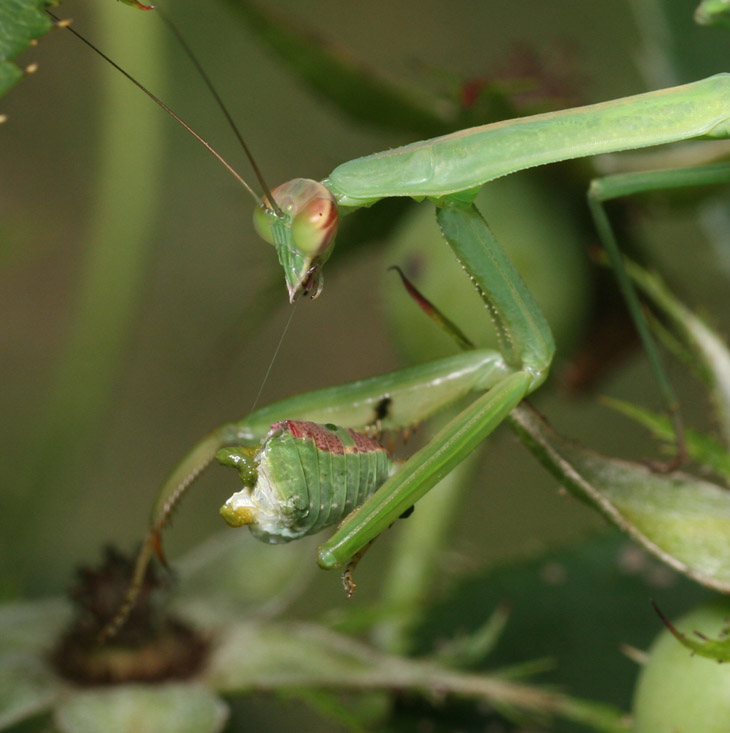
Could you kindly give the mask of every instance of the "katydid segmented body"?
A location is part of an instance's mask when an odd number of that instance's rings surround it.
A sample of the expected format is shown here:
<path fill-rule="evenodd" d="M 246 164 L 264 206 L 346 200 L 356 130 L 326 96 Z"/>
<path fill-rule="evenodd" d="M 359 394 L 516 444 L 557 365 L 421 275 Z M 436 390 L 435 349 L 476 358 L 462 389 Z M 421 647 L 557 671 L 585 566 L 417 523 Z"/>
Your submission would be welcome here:
<path fill-rule="evenodd" d="M 341 521 L 380 487 L 393 471 L 393 465 L 384 447 L 366 435 L 330 424 L 323 425 L 306 421 L 286 420 L 275 423 L 257 448 L 235 447 L 222 449 L 216 456 L 219 463 L 238 469 L 245 488 L 231 496 L 221 509 L 221 514 L 229 525 L 236 527 L 247 525 L 256 539 L 273 544 L 288 542 L 317 532 Z"/>

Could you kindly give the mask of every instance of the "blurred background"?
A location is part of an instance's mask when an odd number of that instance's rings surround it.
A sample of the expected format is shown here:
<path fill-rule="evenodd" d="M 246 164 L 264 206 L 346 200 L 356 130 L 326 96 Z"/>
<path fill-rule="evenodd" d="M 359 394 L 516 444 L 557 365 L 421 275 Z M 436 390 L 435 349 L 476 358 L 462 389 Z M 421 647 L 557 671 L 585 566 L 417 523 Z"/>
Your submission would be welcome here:
<path fill-rule="evenodd" d="M 0 134 L 0 379 L 0 597 L 39 596 L 62 591 L 77 563 L 92 561 L 105 541 L 130 549 L 141 538 L 156 489 L 188 447 L 213 427 L 249 412 L 291 312 L 273 251 L 252 232 L 252 202 L 213 158 L 130 84 L 67 32 L 54 31 L 22 59 L 39 62 L 39 71 L 3 100 L 0 109 L 9 117 Z M 409 89 L 416 100 L 444 114 L 467 84 L 508 77 L 520 59 L 536 57 L 572 104 L 596 102 L 696 79 L 724 69 L 729 44 L 720 31 L 695 27 L 692 1 L 588 3 L 572 1 L 506 3 L 413 1 L 353 3 L 260 1 L 264 5 L 344 50 L 377 76 Z M 356 122 L 296 79 L 254 36 L 229 3 L 178 0 L 167 8 L 227 101 L 270 186 L 297 176 L 322 178 L 339 163 L 420 137 Z M 383 293 L 402 287 L 386 266 L 396 264 L 386 242 L 374 241 L 350 257 L 335 251 L 320 300 L 300 302 L 259 398 L 259 405 L 293 394 L 395 369 L 404 363 L 403 345 L 386 322 Z M 534 554 L 546 547 L 568 545 L 603 528 L 602 520 L 570 498 L 557 496 L 555 483 L 509 433 L 501 431 L 485 456 L 483 470 L 457 519 L 438 583 L 447 586 L 481 568 Z M 188 121 L 251 181 L 248 166 L 204 86 L 155 16 L 111 2 L 68 1 L 58 11 Z M 711 242 L 726 225 L 723 205 L 704 199 L 699 210 L 664 201 L 631 214 L 644 259 L 661 270 L 684 299 L 724 326 L 729 258 Z M 564 433 L 611 454 L 642 458 L 655 450 L 640 430 L 596 404 L 595 395 L 570 396 L 557 380 L 545 387 L 535 402 Z M 562 359 L 591 337 L 591 286 L 564 273 L 585 271 L 585 252 L 579 243 L 574 263 L 549 268 L 553 255 L 532 274 L 567 312 L 558 337 Z M 235 474 L 211 467 L 179 512 L 166 542 L 171 559 L 222 527 L 217 508 L 236 486 Z M 598 391 L 658 407 L 660 402 L 638 350 L 597 384 Z M 501 205 L 540 239 L 562 213 L 559 200 L 535 212 L 518 193 Z M 365 603 L 377 584 L 378 553 L 386 553 L 391 537 L 381 540 L 361 568 L 355 604 Z M 689 418 L 708 427 L 702 393 L 674 366 Z M 309 596 L 310 609 L 325 609 L 340 601 L 339 581 L 322 573 Z M 464 327 L 474 336 L 481 328 L 476 321 Z"/>

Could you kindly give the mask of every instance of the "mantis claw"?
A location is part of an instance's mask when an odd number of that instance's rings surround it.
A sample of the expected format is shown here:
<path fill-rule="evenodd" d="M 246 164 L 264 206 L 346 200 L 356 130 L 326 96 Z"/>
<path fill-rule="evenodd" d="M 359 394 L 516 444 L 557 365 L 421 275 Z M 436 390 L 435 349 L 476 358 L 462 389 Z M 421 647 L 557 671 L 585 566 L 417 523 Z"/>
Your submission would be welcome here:
<path fill-rule="evenodd" d="M 372 545 L 375 540 L 373 539 L 354 555 L 351 558 L 348 562 L 342 575 L 342 581 L 344 586 L 346 597 L 350 599 L 358 585 L 354 582 L 354 572 L 357 566 L 366 552 Z"/>
<path fill-rule="evenodd" d="M 372 544 L 374 540 L 373 540 L 351 558 L 341 576 L 347 599 L 350 599 L 353 595 L 357 585 L 354 581 L 354 571 L 367 550 Z"/>
<path fill-rule="evenodd" d="M 357 586 L 353 578 L 354 568 L 357 563 L 349 563 L 342 575 L 342 580 L 345 591 L 346 598 L 349 599 L 352 597 Z"/>

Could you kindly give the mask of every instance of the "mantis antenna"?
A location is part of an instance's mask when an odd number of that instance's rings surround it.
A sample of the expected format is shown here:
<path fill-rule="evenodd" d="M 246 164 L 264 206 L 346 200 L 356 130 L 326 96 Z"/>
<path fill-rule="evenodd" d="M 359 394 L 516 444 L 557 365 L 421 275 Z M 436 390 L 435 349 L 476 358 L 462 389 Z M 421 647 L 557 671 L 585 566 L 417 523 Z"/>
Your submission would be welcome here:
<path fill-rule="evenodd" d="M 206 86 L 214 98 L 243 149 L 266 198 L 264 200 L 256 193 L 242 176 L 198 133 L 157 96 L 96 46 L 73 28 L 68 20 L 61 19 L 52 12 L 46 9 L 49 16 L 54 19 L 57 26 L 65 28 L 118 71 L 144 93 L 207 149 L 250 194 L 258 206 L 273 211 L 277 217 L 284 217 L 283 213 L 277 204 L 250 150 L 227 108 L 204 69 L 170 18 L 158 10 L 158 15 L 176 39 L 197 70 Z"/>

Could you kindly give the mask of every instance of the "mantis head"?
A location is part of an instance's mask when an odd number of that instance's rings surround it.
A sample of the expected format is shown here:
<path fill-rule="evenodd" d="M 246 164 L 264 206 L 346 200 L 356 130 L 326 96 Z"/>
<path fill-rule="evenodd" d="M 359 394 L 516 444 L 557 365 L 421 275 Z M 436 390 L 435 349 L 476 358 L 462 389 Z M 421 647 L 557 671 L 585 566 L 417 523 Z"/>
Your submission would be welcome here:
<path fill-rule="evenodd" d="M 276 247 L 279 260 L 284 270 L 290 302 L 294 302 L 299 293 L 313 293 L 313 299 L 318 296 L 324 286 L 320 269 L 328 258 L 333 248 L 339 217 L 338 209 L 334 196 L 324 185 L 313 180 L 297 178 L 272 189 L 273 206 L 267 197 L 254 211 L 254 226 L 261 237 Z"/>

